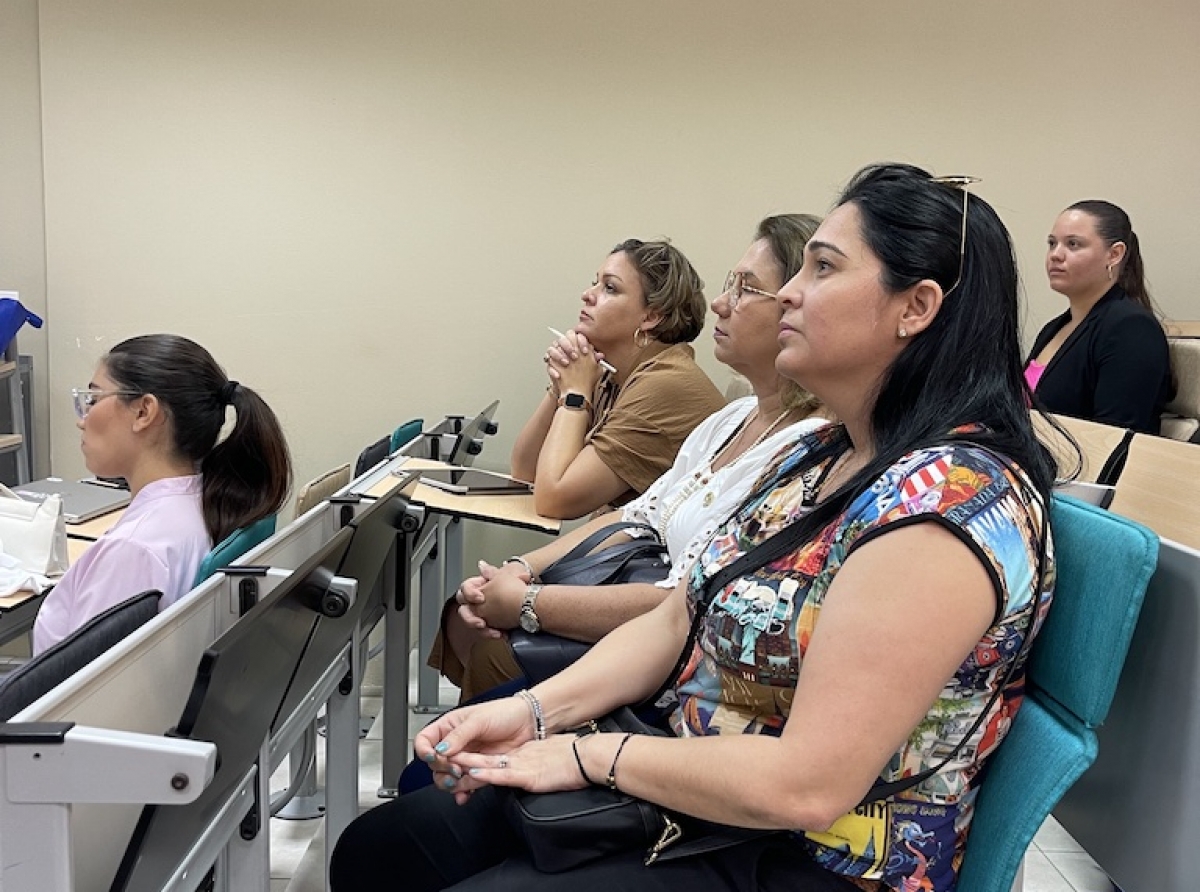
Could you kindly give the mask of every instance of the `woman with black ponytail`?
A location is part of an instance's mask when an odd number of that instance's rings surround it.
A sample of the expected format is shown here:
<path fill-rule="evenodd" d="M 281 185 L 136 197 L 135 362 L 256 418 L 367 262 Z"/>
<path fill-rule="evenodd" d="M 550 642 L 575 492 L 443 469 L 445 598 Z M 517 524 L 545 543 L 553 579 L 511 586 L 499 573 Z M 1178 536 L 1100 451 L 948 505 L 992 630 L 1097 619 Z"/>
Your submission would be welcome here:
<path fill-rule="evenodd" d="M 157 333 L 120 342 L 100 361 L 87 388 L 73 392 L 87 470 L 100 477 L 124 477 L 134 496 L 120 521 L 91 546 L 48 595 L 37 616 L 34 631 L 34 653 L 45 650 L 106 609 L 147 589 L 162 590 L 161 609 L 170 605 L 190 589 L 201 560 L 209 550 L 235 530 L 278 511 L 288 497 L 292 476 L 290 455 L 277 417 L 256 392 L 230 379 L 206 350 L 187 338 Z M 233 407 L 236 422 L 227 437 L 218 443 L 228 407 Z"/>
<path fill-rule="evenodd" d="M 1146 286 L 1139 240 L 1124 209 L 1102 199 L 1076 202 L 1059 215 L 1048 238 L 1046 266 L 1050 287 L 1068 298 L 1069 310 L 1049 322 L 1040 332 L 1029 355 L 1025 374 L 1040 409 L 1158 435 L 1161 416 L 1174 391 L 1167 341 Z"/>

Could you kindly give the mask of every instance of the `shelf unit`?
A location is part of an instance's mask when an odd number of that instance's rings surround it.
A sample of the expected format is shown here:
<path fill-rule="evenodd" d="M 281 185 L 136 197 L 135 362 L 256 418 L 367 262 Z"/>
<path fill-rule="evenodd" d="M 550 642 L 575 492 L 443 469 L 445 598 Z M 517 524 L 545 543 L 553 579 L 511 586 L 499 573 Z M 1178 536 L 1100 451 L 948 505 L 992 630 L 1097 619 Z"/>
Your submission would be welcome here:
<path fill-rule="evenodd" d="M 6 389 L 8 396 L 8 419 L 0 417 L 0 455 L 13 453 L 15 460 L 16 484 L 30 482 L 30 463 L 26 443 L 28 436 L 26 425 L 25 397 L 20 372 L 17 339 L 15 335 L 5 349 L 0 364 L 0 386 Z"/>

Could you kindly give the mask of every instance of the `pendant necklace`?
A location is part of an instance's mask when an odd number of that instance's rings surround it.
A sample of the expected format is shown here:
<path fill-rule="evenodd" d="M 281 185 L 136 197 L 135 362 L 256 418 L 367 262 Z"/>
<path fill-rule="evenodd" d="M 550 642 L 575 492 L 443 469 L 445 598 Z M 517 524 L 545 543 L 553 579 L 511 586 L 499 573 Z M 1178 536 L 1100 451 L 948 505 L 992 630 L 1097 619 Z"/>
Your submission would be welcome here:
<path fill-rule="evenodd" d="M 671 518 L 686 501 L 699 490 L 705 488 L 717 473 L 713 467 L 735 442 L 739 436 L 734 436 L 700 469 L 696 471 L 683 487 L 680 493 L 662 512 L 661 528 L 665 529 Z M 731 467 L 768 438 L 792 411 L 786 408 L 747 448 L 729 462 L 725 467 Z M 710 507 L 715 500 L 717 494 L 710 490 L 705 493 L 703 507 Z M 744 423 L 739 431 L 738 435 L 759 418 L 760 412 L 756 411 L 755 415 Z"/>

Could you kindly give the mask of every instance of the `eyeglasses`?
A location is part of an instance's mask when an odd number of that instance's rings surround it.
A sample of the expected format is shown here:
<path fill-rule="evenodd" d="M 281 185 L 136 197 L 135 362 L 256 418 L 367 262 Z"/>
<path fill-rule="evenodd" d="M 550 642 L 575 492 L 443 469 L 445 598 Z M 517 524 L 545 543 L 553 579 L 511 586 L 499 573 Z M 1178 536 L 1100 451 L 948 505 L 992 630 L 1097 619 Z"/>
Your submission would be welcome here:
<path fill-rule="evenodd" d="M 124 396 L 140 396 L 140 392 L 125 390 L 104 391 L 92 389 L 72 389 L 75 412 L 80 420 L 85 419 L 91 408 L 100 400 L 106 397 L 119 395 Z"/>
<path fill-rule="evenodd" d="M 737 309 L 745 293 L 753 294 L 774 299 L 777 298 L 777 294 L 770 292 L 745 284 L 745 274 L 741 272 L 729 272 L 725 281 L 722 293 L 727 295 L 730 310 L 733 311 Z"/>
<path fill-rule="evenodd" d="M 952 286 L 944 291 L 943 296 L 947 296 L 956 289 L 961 282 L 964 268 L 967 225 L 968 201 L 969 195 L 967 188 L 972 184 L 980 182 L 982 178 L 965 175 L 948 175 L 950 176 L 932 177 L 930 182 L 948 185 L 961 191 L 963 195 L 963 202 L 960 247 L 960 260 L 958 274 Z"/>

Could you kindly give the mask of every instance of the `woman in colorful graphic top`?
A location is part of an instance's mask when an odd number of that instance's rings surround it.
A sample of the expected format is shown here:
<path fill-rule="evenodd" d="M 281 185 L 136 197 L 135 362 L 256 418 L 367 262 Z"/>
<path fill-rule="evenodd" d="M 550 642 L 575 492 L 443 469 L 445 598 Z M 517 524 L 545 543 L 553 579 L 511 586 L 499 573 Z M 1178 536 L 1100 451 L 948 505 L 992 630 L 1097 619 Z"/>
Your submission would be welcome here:
<path fill-rule="evenodd" d="M 842 423 L 816 431 L 769 467 L 744 505 L 724 524 L 672 599 L 607 635 L 576 665 L 523 695 L 450 712 L 417 735 L 415 752 L 434 766 L 437 785 L 363 815 L 343 836 L 333 856 L 333 889 L 584 890 L 950 890 L 967 840 L 978 775 L 1018 708 L 1026 640 L 1040 625 L 1051 600 L 1055 567 L 1044 518 L 1054 467 L 1031 429 L 1022 377 L 1016 268 L 1008 235 L 989 204 L 912 166 L 884 165 L 860 171 L 808 245 L 801 272 L 783 287 L 778 368 L 819 397 Z M 497 785 L 543 791 L 583 788 L 591 777 L 680 814 L 686 842 L 692 817 L 747 828 L 787 830 L 722 849 L 644 865 L 645 852 L 628 850 L 555 875 L 537 872 L 522 841 L 506 824 Z M 676 739 L 597 733 L 578 739 L 564 731 L 653 693 L 675 664 L 706 578 L 782 529 L 802 544 L 723 588 L 700 623 L 697 642 L 677 683 Z M 934 775 L 879 802 L 858 807 L 873 786 L 942 766 Z"/>

